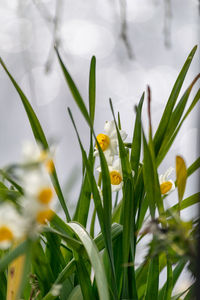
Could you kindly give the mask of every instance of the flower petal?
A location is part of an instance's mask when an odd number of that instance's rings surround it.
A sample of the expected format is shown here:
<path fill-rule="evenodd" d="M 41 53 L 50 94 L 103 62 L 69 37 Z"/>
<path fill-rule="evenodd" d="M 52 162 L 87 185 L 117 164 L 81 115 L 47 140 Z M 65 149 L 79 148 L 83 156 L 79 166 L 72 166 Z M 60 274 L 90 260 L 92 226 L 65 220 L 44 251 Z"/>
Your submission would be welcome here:
<path fill-rule="evenodd" d="M 123 183 L 122 181 L 119 185 L 111 185 L 112 191 L 112 192 L 116 192 L 122 189 Z"/>
<path fill-rule="evenodd" d="M 120 130 L 120 134 L 123 142 L 127 137 L 129 135 L 123 130 Z"/>
<path fill-rule="evenodd" d="M 114 130 L 116 131 L 115 125 L 114 121 L 106 121 L 105 126 L 104 124 L 104 129 L 108 136 L 112 136 L 111 135 Z"/>
<path fill-rule="evenodd" d="M 167 181 L 168 178 L 174 170 L 173 166 L 172 168 L 171 166 L 170 169 L 169 167 L 163 176 L 163 180 L 166 181 Z"/>

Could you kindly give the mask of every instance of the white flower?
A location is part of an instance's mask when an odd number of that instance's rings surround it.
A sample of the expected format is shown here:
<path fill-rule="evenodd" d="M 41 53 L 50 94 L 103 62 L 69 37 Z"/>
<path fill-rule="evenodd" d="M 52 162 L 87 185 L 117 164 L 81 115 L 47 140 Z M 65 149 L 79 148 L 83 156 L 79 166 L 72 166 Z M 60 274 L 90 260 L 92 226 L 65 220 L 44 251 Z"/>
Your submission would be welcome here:
<path fill-rule="evenodd" d="M 0 205 L 0 249 L 4 250 L 10 247 L 13 242 L 20 239 L 24 236 L 25 232 L 24 230 L 26 226 L 24 221 L 22 217 L 11 203 L 4 203 Z"/>
<path fill-rule="evenodd" d="M 114 156 L 118 154 L 118 148 L 117 150 L 118 144 L 118 142 L 117 133 L 114 121 L 107 121 L 105 124 L 104 128 L 105 134 L 99 133 L 101 134 L 97 135 L 97 139 L 99 143 L 101 148 L 103 151 L 105 156 L 108 163 L 108 164 L 112 164 Z M 120 134 L 123 141 L 126 139 L 127 135 L 126 131 L 120 130 Z M 94 154 L 96 157 L 99 153 L 98 152 L 97 146 L 96 144 L 96 149 L 94 150 Z"/>
<path fill-rule="evenodd" d="M 45 169 L 39 169 L 25 172 L 22 180 L 24 188 L 24 195 L 21 200 L 21 204 L 23 208 L 23 214 L 29 224 L 44 224 L 53 217 L 53 212 L 51 208 L 52 201 L 53 203 L 54 193 L 53 188 L 50 181 L 49 177 Z"/>
<path fill-rule="evenodd" d="M 115 160 L 111 166 L 108 166 L 110 176 L 111 184 L 112 191 L 114 192 L 118 191 L 122 188 L 123 184 L 123 179 L 121 166 L 121 162 L 119 158 Z M 101 167 L 99 167 L 98 166 L 97 171 L 101 172 Z"/>
<path fill-rule="evenodd" d="M 47 173 L 42 169 L 37 169 L 39 170 L 34 170 L 27 172 L 25 172 L 23 176 L 22 181 L 24 188 L 25 195 L 29 198 L 33 198 L 39 203 L 45 205 L 50 204 L 53 199 L 54 194 L 52 186 L 49 178 Z"/>
<path fill-rule="evenodd" d="M 42 147 L 38 144 L 34 143 L 31 141 L 25 141 L 23 144 L 22 149 L 22 153 L 23 161 L 28 163 L 33 162 L 37 162 L 41 160 L 41 152 L 43 151 Z"/>
<path fill-rule="evenodd" d="M 169 179 L 168 178 L 174 170 L 174 168 L 170 167 L 165 173 L 164 175 L 160 175 L 159 178 L 161 194 L 164 195 L 166 195 L 173 191 L 175 188 L 175 184 L 173 180 Z"/>
<path fill-rule="evenodd" d="M 25 141 L 22 148 L 22 153 L 23 161 L 26 163 L 40 163 L 44 165 L 49 174 L 50 173 L 51 174 L 52 173 L 54 169 L 53 158 L 53 150 L 50 151 L 44 150 L 40 144 L 33 143 L 32 141 Z"/>

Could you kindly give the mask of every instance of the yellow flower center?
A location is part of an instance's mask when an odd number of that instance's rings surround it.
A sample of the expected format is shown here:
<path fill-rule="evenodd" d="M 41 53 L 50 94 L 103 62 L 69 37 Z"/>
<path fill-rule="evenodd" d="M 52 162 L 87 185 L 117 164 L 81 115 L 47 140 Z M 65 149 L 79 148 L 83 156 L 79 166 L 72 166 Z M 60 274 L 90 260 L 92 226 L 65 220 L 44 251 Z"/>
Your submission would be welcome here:
<path fill-rule="evenodd" d="M 36 219 L 39 224 L 45 224 L 46 222 L 51 220 L 54 214 L 54 212 L 50 209 L 46 209 L 48 210 L 45 210 L 38 212 Z"/>
<path fill-rule="evenodd" d="M 109 147 L 110 141 L 109 137 L 107 135 L 103 134 L 99 134 L 98 136 L 97 134 L 97 141 L 98 141 L 100 146 L 103 151 L 104 151 Z M 97 146 L 96 144 L 96 148 L 98 148 Z"/>
<path fill-rule="evenodd" d="M 110 174 L 110 178 L 112 186 L 113 185 L 118 185 L 122 182 L 122 178 L 119 172 L 115 171 L 111 171 Z"/>
<path fill-rule="evenodd" d="M 40 162 L 44 162 L 46 169 L 49 174 L 52 174 L 54 170 L 54 164 L 52 159 L 48 158 L 48 152 L 44 150 L 43 149 L 40 153 L 39 160 Z"/>
<path fill-rule="evenodd" d="M 48 173 L 51 174 L 53 173 L 54 169 L 54 164 L 52 159 L 48 159 L 45 165 L 46 168 Z"/>
<path fill-rule="evenodd" d="M 1 226 L 0 229 L 0 242 L 7 241 L 11 241 L 13 238 L 13 234 L 11 230 L 6 226 Z"/>
<path fill-rule="evenodd" d="M 165 182 L 164 182 L 161 184 L 160 185 L 161 194 L 165 195 L 167 193 L 171 190 L 172 186 L 172 182 L 168 181 L 167 181 Z"/>
<path fill-rule="evenodd" d="M 44 188 L 39 192 L 38 197 L 39 202 L 43 204 L 49 204 L 51 201 L 53 196 L 53 192 L 51 188 L 49 187 L 45 187 L 47 188 Z"/>

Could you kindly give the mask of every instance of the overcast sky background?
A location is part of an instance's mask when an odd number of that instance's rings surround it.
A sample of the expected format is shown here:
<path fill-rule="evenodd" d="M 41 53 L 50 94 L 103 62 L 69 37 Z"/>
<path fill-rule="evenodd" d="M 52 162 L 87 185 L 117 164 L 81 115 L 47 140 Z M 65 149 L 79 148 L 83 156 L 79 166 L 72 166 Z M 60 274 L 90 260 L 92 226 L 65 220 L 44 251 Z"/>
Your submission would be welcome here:
<path fill-rule="evenodd" d="M 152 93 L 152 115 L 154 132 L 158 123 L 174 82 L 187 56 L 194 45 L 199 44 L 199 0 L 126 0 L 126 33 L 128 48 L 121 36 L 122 25 L 124 21 L 124 8 L 121 0 L 58 0 L 56 5 L 56 0 L 0 0 L 0 54 L 10 71 L 24 91 L 34 108 L 49 140 L 56 141 L 57 148 L 56 155 L 56 164 L 59 178 L 63 186 L 75 169 L 80 171 L 81 155 L 76 137 L 67 112 L 67 106 L 71 107 L 79 132 L 86 148 L 89 140 L 89 130 L 74 102 L 65 81 L 53 49 L 53 43 L 57 43 L 64 61 L 79 88 L 80 92 L 87 103 L 88 99 L 88 81 L 90 60 L 93 54 L 97 59 L 97 91 L 95 128 L 97 133 L 103 132 L 104 122 L 112 119 L 108 100 L 111 96 L 114 106 L 115 112 L 120 111 L 123 130 L 127 130 L 128 136 L 127 141 L 131 141 L 133 127 L 135 116 L 133 107 L 138 102 L 142 93 L 149 83 Z M 0 67 L 0 166 L 2 167 L 9 163 L 19 161 L 21 152 L 22 142 L 33 138 L 31 130 L 24 109 L 16 92 L 4 71 Z M 159 173 L 164 173 L 168 167 L 175 165 L 175 155 L 182 155 L 185 159 L 188 166 L 198 157 L 198 126 L 199 106 L 191 114 L 185 123 L 167 157 L 159 168 Z M 187 76 L 182 91 L 188 86 L 199 71 L 199 48 Z M 185 196 L 198 191 L 198 174 L 189 177 Z M 80 175 L 76 191 L 68 195 L 71 203 L 77 199 L 80 185 Z M 185 219 L 195 216 L 196 209 L 194 206 L 182 214 Z M 147 126 L 146 104 L 143 111 L 143 123 Z M 173 200 L 173 194 L 168 201 Z"/>

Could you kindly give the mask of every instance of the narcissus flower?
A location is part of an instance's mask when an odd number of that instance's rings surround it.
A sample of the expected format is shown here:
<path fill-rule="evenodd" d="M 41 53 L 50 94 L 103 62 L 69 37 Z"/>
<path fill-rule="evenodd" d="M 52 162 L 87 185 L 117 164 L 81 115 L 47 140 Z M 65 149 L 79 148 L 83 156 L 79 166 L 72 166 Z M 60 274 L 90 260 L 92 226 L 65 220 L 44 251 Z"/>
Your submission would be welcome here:
<path fill-rule="evenodd" d="M 160 175 L 159 178 L 161 194 L 164 195 L 166 195 L 173 191 L 175 188 L 175 184 L 173 180 L 169 179 L 168 178 L 174 170 L 174 168 L 170 167 L 165 173 L 164 175 Z"/>
<path fill-rule="evenodd" d="M 26 226 L 24 221 L 20 214 L 19 214 L 13 205 L 8 203 L 5 203 L 0 205 L 0 249 L 4 250 L 10 247 L 14 241 L 21 239 L 24 235 L 25 231 L 24 231 Z"/>
<path fill-rule="evenodd" d="M 24 176 L 23 181 L 25 196 L 25 197 L 29 198 L 33 198 L 33 199 L 42 205 L 47 205 L 51 203 L 54 195 L 53 188 L 50 181 L 47 173 L 43 170 L 38 169 L 40 170 L 35 170 L 31 172 L 25 172 Z"/>
<path fill-rule="evenodd" d="M 108 164 L 112 164 L 114 158 L 115 157 L 113 156 L 118 154 L 118 148 L 117 150 L 118 144 L 117 132 L 116 130 L 114 121 L 107 121 L 105 124 L 104 128 L 105 134 L 103 133 L 98 134 L 97 137 L 97 141 L 98 141 L 100 146 L 103 151 L 105 156 L 108 163 Z M 126 139 L 127 135 L 126 131 L 120 130 L 120 134 L 123 141 Z M 96 147 L 94 151 L 94 155 L 96 156 L 99 154 L 97 144 Z"/>
<path fill-rule="evenodd" d="M 36 144 L 30 141 L 26 141 L 23 146 L 22 149 L 23 161 L 26 163 L 39 163 L 46 168 L 47 172 L 51 174 L 54 170 L 53 155 L 53 151 L 44 150 L 39 144 Z"/>
<path fill-rule="evenodd" d="M 28 171 L 24 173 L 22 180 L 24 188 L 24 195 L 21 200 L 21 204 L 23 208 L 23 214 L 30 226 L 44 224 L 51 219 L 54 213 L 51 208 L 54 196 L 54 192 L 47 172 L 43 169 L 38 168 L 37 170 Z"/>
<path fill-rule="evenodd" d="M 108 165 L 109 172 L 110 176 L 111 186 L 113 192 L 119 191 L 122 188 L 123 184 L 123 179 L 121 166 L 121 162 L 119 158 L 115 160 L 112 165 Z M 97 171 L 101 172 L 101 167 L 99 167 L 98 166 Z"/>

